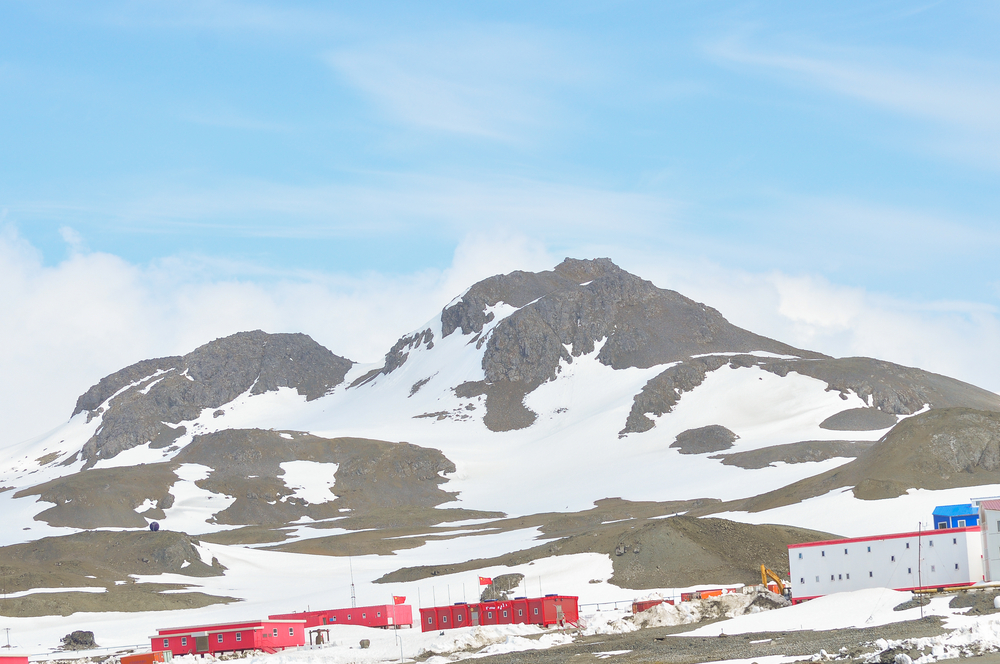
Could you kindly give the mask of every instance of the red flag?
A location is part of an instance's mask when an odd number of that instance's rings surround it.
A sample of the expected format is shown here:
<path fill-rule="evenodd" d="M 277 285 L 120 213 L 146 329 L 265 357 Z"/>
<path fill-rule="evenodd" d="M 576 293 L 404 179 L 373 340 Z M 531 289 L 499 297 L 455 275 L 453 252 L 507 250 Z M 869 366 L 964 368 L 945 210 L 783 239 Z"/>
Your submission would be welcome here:
<path fill-rule="evenodd" d="M 394 604 L 399 605 L 404 603 L 406 598 L 404 597 L 406 596 L 393 596 Z"/>
<path fill-rule="evenodd" d="M 488 585 L 492 584 L 492 578 L 488 577 L 484 577 L 480 576 L 479 579 L 479 584 L 482 585 Z"/>

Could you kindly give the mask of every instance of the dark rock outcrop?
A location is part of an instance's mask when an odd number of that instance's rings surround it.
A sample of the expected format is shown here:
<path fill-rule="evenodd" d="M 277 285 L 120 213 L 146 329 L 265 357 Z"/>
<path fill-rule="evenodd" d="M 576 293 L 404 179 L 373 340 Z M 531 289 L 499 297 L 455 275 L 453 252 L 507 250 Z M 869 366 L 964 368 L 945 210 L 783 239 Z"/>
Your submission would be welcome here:
<path fill-rule="evenodd" d="M 82 455 L 89 467 L 102 458 L 110 458 L 124 450 L 150 442 L 156 447 L 166 447 L 185 432 L 183 428 L 169 425 L 198 417 L 204 408 L 218 408 L 244 393 L 255 395 L 285 387 L 293 388 L 310 400 L 322 396 L 341 383 L 353 362 L 334 354 L 304 334 L 268 334 L 258 330 L 238 333 L 209 343 L 180 358 L 171 357 L 137 363 L 102 380 L 79 399 L 76 412 L 87 408 L 94 416 L 104 402 L 114 394 L 102 415 L 102 423 L 96 434 L 83 446 Z"/>
<path fill-rule="evenodd" d="M 727 428 L 720 425 L 711 425 L 703 427 L 686 430 L 677 435 L 676 439 L 669 447 L 679 449 L 680 454 L 698 454 L 721 451 L 732 447 L 734 443 L 739 437 Z"/>
<path fill-rule="evenodd" d="M 865 431 L 885 429 L 895 425 L 897 421 L 897 417 L 875 408 L 855 408 L 842 411 L 831 416 L 819 424 L 820 428 L 838 431 Z"/>

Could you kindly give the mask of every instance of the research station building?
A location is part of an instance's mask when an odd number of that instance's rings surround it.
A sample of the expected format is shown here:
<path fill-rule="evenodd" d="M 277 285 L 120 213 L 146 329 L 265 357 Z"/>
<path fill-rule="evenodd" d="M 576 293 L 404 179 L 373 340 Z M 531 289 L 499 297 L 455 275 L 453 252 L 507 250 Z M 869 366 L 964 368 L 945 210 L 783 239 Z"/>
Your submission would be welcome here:
<path fill-rule="evenodd" d="M 984 580 L 983 536 L 978 525 L 824 541 L 789 545 L 789 565 L 794 601 L 801 601 L 829 594 L 875 587 L 908 590 L 969 585 Z M 996 569 L 1000 572 L 1000 533 L 996 533 L 997 554 Z"/>

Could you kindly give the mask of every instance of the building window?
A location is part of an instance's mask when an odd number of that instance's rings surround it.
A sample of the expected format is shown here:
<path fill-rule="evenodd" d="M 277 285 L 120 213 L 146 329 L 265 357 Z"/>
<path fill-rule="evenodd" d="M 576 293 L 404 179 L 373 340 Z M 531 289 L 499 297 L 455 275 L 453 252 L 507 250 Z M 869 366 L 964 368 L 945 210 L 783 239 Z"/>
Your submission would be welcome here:
<path fill-rule="evenodd" d="M 381 611 L 377 612 L 377 617 L 381 617 L 381 612 L 379 612 Z"/>
<path fill-rule="evenodd" d="M 932 547 L 933 547 L 933 540 L 929 540 L 929 546 Z"/>
<path fill-rule="evenodd" d="M 365 619 L 366 619 L 366 613 L 363 612 L 362 614 L 362 618 Z"/>
<path fill-rule="evenodd" d="M 848 555 L 848 550 L 846 547 L 844 550 L 844 554 L 847 555 Z"/>
<path fill-rule="evenodd" d="M 910 544 L 908 541 L 905 546 L 906 549 L 909 549 L 910 548 Z"/>
<path fill-rule="evenodd" d="M 534 614 L 537 615 L 538 615 L 539 611 L 538 607 L 534 607 Z"/>
<path fill-rule="evenodd" d="M 910 567 L 906 568 L 908 569 L 908 574 L 912 574 L 912 568 L 908 568 Z"/>
<path fill-rule="evenodd" d="M 895 556 L 893 556 L 895 555 L 891 556 L 891 562 L 895 562 Z"/>
<path fill-rule="evenodd" d="M 523 609 L 518 609 L 518 616 L 523 616 Z"/>
<path fill-rule="evenodd" d="M 163 639 L 163 648 L 168 648 L 169 646 L 169 640 L 167 639 Z"/>
<path fill-rule="evenodd" d="M 293 627 L 289 627 L 289 635 L 290 637 L 294 636 L 294 629 Z"/>
<path fill-rule="evenodd" d="M 819 576 L 818 576 L 815 577 L 816 581 L 817 582 L 821 581 L 820 580 Z"/>
<path fill-rule="evenodd" d="M 873 577 L 873 573 L 871 570 L 869 573 L 869 577 L 871 578 Z"/>
<path fill-rule="evenodd" d="M 964 520 L 958 520 L 957 525 L 957 527 L 966 527 L 966 520 L 962 519 Z"/>
<path fill-rule="evenodd" d="M 932 565 L 931 568 L 931 572 L 935 572 L 936 570 L 936 566 Z"/>
<path fill-rule="evenodd" d="M 241 632 L 237 632 L 235 636 L 235 641 L 237 642 L 241 642 L 242 640 L 242 634 Z"/>
<path fill-rule="evenodd" d="M 802 559 L 803 557 L 803 555 L 800 551 L 798 554 L 798 559 Z"/>
<path fill-rule="evenodd" d="M 448 619 L 448 617 L 446 616 L 442 616 L 442 623 L 447 623 Z"/>
<path fill-rule="evenodd" d="M 835 579 L 835 575 L 831 575 L 831 581 L 834 581 Z"/>
<path fill-rule="evenodd" d="M 488 613 L 488 618 L 491 619 L 493 618 L 493 615 L 491 611 L 489 612 Z"/>
<path fill-rule="evenodd" d="M 850 576 L 848 572 L 846 575 L 846 579 L 849 580 L 850 578 Z"/>
<path fill-rule="evenodd" d="M 804 577 L 800 578 L 800 584 L 803 585 L 804 585 Z"/>
<path fill-rule="evenodd" d="M 352 616 L 351 614 L 347 614 L 348 619 L 349 621 L 352 620 Z"/>
<path fill-rule="evenodd" d="M 957 544 L 957 538 L 953 538 L 953 544 Z"/>
<path fill-rule="evenodd" d="M 505 609 L 503 612 L 503 617 L 505 617 L 505 619 L 508 615 L 508 613 Z"/>
<path fill-rule="evenodd" d="M 217 635 L 217 643 L 222 643 L 223 641 L 223 635 L 224 634 L 220 633 L 218 634 Z"/>
<path fill-rule="evenodd" d="M 957 570 L 959 569 L 959 565 L 957 562 L 955 565 L 955 569 Z"/>
<path fill-rule="evenodd" d="M 273 637 L 276 638 L 277 638 L 278 635 L 277 630 L 278 632 L 277 628 L 273 628 Z"/>
<path fill-rule="evenodd" d="M 182 637 L 181 640 L 181 646 L 187 646 L 187 637 Z"/>
<path fill-rule="evenodd" d="M 871 553 L 871 548 L 869 545 L 867 548 L 867 552 Z"/>
<path fill-rule="evenodd" d="M 335 622 L 337 621 L 337 617 L 335 616 L 334 615 L 331 619 L 331 622 Z"/>
<path fill-rule="evenodd" d="M 458 614 L 457 617 L 457 622 L 461 622 L 463 621 L 463 617 L 462 614 Z"/>
<path fill-rule="evenodd" d="M 825 557 L 825 551 L 821 551 L 821 557 Z"/>
<path fill-rule="evenodd" d="M 428 624 L 433 624 L 433 618 L 432 616 L 428 616 L 427 621 Z"/>

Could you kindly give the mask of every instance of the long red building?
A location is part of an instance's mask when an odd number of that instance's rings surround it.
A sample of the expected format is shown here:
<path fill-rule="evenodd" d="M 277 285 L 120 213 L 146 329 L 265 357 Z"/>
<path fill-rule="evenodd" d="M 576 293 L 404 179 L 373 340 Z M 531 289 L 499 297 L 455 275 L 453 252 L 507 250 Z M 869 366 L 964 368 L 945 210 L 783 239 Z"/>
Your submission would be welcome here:
<path fill-rule="evenodd" d="M 169 650 L 173 655 L 213 653 L 249 650 L 259 650 L 269 653 L 305 645 L 305 620 L 279 620 L 269 619 L 237 622 L 224 624 L 157 629 L 158 635 L 150 637 L 153 652 Z"/>
<path fill-rule="evenodd" d="M 419 609 L 422 632 L 481 625 L 512 624 L 525 624 L 554 625 L 575 624 L 579 622 L 578 597 L 572 596 L 549 595 L 539 598 L 517 598 L 505 601 L 491 601 L 471 604 L 459 603 L 447 606 L 424 608 Z"/>
<path fill-rule="evenodd" d="M 362 607 L 323 610 L 274 615 L 269 618 L 273 620 L 304 620 L 306 628 L 324 625 L 359 625 L 369 627 L 391 628 L 403 626 L 408 627 L 412 626 L 412 606 L 405 604 L 388 604 Z"/>

